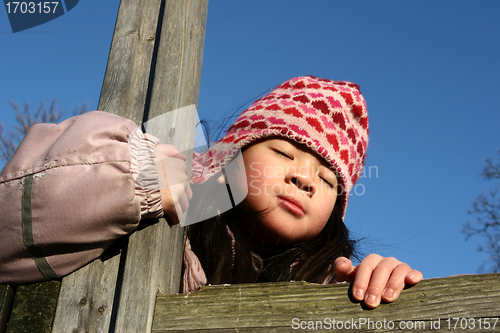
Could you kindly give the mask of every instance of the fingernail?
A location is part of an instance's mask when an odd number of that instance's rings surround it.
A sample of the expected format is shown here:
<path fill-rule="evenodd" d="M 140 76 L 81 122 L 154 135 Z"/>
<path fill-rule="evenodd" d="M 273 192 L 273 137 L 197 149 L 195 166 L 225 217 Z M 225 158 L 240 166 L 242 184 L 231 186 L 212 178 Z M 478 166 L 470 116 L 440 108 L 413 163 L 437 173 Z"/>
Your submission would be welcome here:
<path fill-rule="evenodd" d="M 373 306 L 377 305 L 377 298 L 373 295 L 369 295 L 365 301 L 368 305 L 372 305 Z"/>
<path fill-rule="evenodd" d="M 417 273 L 416 272 L 412 272 L 408 274 L 408 276 L 411 280 L 416 281 L 418 281 L 419 277 Z"/>
<path fill-rule="evenodd" d="M 362 289 L 359 289 L 355 290 L 355 298 L 358 300 L 362 300 L 364 297 L 364 291 Z"/>
<path fill-rule="evenodd" d="M 339 260 L 335 262 L 335 267 L 338 268 L 339 268 L 345 265 L 346 262 L 342 260 Z"/>
<path fill-rule="evenodd" d="M 384 292 L 384 298 L 386 298 L 388 300 L 392 300 L 394 296 L 394 290 L 390 288 L 387 288 Z"/>

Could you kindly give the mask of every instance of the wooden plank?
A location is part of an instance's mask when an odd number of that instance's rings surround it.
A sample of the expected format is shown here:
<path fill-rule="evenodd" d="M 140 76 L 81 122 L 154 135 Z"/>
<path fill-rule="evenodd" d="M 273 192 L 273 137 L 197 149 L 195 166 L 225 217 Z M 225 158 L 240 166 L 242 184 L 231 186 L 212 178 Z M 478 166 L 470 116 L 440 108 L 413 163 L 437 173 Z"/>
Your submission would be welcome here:
<path fill-rule="evenodd" d="M 11 307 L 14 295 L 14 288 L 10 285 L 0 285 L 0 333 L 4 333 L 11 310 Z"/>
<path fill-rule="evenodd" d="M 159 46 L 156 61 L 150 104 L 147 114 L 148 123 L 147 132 L 159 137 L 162 143 L 173 143 L 179 150 L 184 151 L 193 148 L 202 60 L 208 1 L 188 0 L 186 1 L 167 1 L 164 12 Z M 116 332 L 150 332 L 152 323 L 156 296 L 158 292 L 179 292 L 182 262 L 184 229 L 177 226 L 170 227 L 162 218 L 159 223 L 131 235 L 124 270 L 123 283 L 116 326 Z M 186 164 L 190 165 L 190 155 Z"/>
<path fill-rule="evenodd" d="M 120 5 L 99 103 L 98 109 L 120 115 L 133 120 L 139 125 L 142 123 L 149 91 L 150 73 L 156 39 L 158 19 L 163 0 L 122 0 Z M 56 316 L 54 322 L 53 332 L 108 332 L 114 321 L 117 311 L 115 298 L 119 296 L 120 285 L 117 281 L 120 265 L 120 255 L 109 255 L 113 251 L 108 251 L 106 256 L 94 261 L 76 272 L 63 279 Z M 119 254 L 122 250 L 118 247 L 115 254 Z"/>
<path fill-rule="evenodd" d="M 361 303 L 349 300 L 349 284 L 327 285 L 319 285 L 300 282 L 217 286 L 204 287 L 199 291 L 187 294 L 165 295 L 158 295 L 153 324 L 153 332 L 290 332 L 301 327 L 311 331 L 330 329 L 339 329 L 340 326 L 331 328 L 333 321 L 352 324 L 357 323 L 357 331 L 369 331 L 386 332 L 398 330 L 400 324 L 419 329 L 415 331 L 431 331 L 440 325 L 440 329 L 447 330 L 449 324 L 451 331 L 457 322 L 455 329 L 471 331 L 498 331 L 500 327 L 500 320 L 488 320 L 491 326 L 489 330 L 485 328 L 485 318 L 500 318 L 500 274 L 487 274 L 485 275 L 467 275 L 425 280 L 403 292 L 395 302 L 381 305 L 375 309 L 368 309 Z M 491 328 L 496 321 L 496 330 Z M 373 323 L 368 327 L 368 319 Z"/>
<path fill-rule="evenodd" d="M 16 291 L 8 324 L 7 323 L 6 333 L 28 332 L 49 333 L 51 330 L 57 303 L 57 295 L 59 294 L 60 286 L 60 281 L 51 281 L 47 282 L 18 286 Z"/>
<path fill-rule="evenodd" d="M 98 259 L 74 273 L 69 275 L 63 279 L 62 285 L 52 332 L 107 332 L 112 320 L 112 311 L 116 288 L 120 256 L 116 255 L 109 259 L 102 258 Z"/>
<path fill-rule="evenodd" d="M 155 118 L 168 111 L 191 105 L 197 105 L 206 17 L 207 1 L 123 0 L 121 2 L 98 109 L 118 114 L 133 120 L 138 124 Z M 155 297 L 158 291 L 177 291 L 179 287 L 182 256 L 183 229 L 176 227 L 170 228 L 162 218 L 158 223 L 138 231 L 131 236 L 129 243 L 118 250 L 123 254 L 95 261 L 64 279 L 54 326 L 53 332 L 74 331 L 146 332 L 150 330 L 154 308 Z M 168 130 L 174 123 L 176 132 L 173 143 L 181 150 L 185 148 L 180 144 L 189 144 L 189 140 L 179 134 L 194 132 L 193 122 L 180 118 L 168 120 Z"/>
<path fill-rule="evenodd" d="M 107 66 L 100 97 L 98 109 L 116 114 L 132 120 L 138 125 L 142 125 L 144 112 L 147 107 L 150 91 L 150 82 L 154 74 L 151 69 L 155 66 L 153 59 L 159 31 L 158 21 L 161 17 L 162 6 L 164 6 L 165 0 L 121 0 Z"/>

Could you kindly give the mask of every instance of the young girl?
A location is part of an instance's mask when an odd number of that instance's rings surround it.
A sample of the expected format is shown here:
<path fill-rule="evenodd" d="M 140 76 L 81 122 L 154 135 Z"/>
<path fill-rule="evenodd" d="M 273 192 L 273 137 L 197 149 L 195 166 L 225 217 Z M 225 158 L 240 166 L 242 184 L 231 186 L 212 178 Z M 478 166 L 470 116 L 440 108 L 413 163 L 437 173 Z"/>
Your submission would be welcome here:
<path fill-rule="evenodd" d="M 206 221 L 189 225 L 186 235 L 182 291 L 194 291 L 208 283 L 240 283 L 262 281 L 302 280 L 321 283 L 352 282 L 354 298 L 376 308 L 382 299 L 389 302 L 397 298 L 406 284 L 414 284 L 422 279 L 422 274 L 396 259 L 370 255 L 355 268 L 349 259 L 354 255 L 354 245 L 343 222 L 349 192 L 362 170 L 368 139 L 368 121 L 364 99 L 355 84 L 301 76 L 285 82 L 241 114 L 222 139 L 206 153 L 196 157 L 193 167 L 193 187 L 197 204 L 188 211 L 187 219 L 196 222 L 202 211 L 218 209 L 212 193 L 204 193 L 204 189 L 214 190 L 209 184 L 225 186 L 229 164 L 239 151 L 233 149 L 222 153 L 228 144 L 241 148 L 246 176 L 241 183 L 249 193 L 240 204 Z M 142 217 L 161 217 L 164 212 L 174 220 L 187 208 L 192 193 L 187 185 L 160 191 L 152 154 L 160 149 L 163 155 L 175 157 L 167 167 L 179 179 L 186 179 L 185 169 L 178 162 L 184 159 L 173 147 L 159 145 L 155 138 L 142 134 L 131 121 L 109 114 L 97 112 L 72 118 L 58 125 L 37 125 L 29 133 L 0 175 L 0 214 L 8 217 L 0 222 L 4 241 L 0 242 L 0 283 L 21 283 L 57 278 L 77 269 L 97 257 L 118 237 L 134 231 Z"/>
<path fill-rule="evenodd" d="M 369 307 L 376 307 L 382 299 L 389 302 L 397 298 L 406 283 L 415 284 L 422 278 L 421 273 L 393 258 L 383 258 L 377 255 L 369 255 L 355 268 L 348 258 L 354 255 L 354 242 L 348 238 L 348 232 L 343 221 L 350 191 L 362 171 L 368 140 L 368 120 L 365 102 L 357 85 L 347 82 L 336 82 L 308 76 L 295 78 L 285 82 L 246 109 L 228 130 L 226 135 L 205 154 L 195 159 L 194 183 L 225 182 L 223 169 L 238 150 L 225 148 L 231 143 L 242 150 L 248 193 L 243 202 L 232 209 L 206 221 L 188 226 L 185 252 L 184 291 L 194 290 L 206 284 L 301 280 L 322 283 L 345 281 L 353 282 L 353 296 L 358 300 L 364 300 Z M 187 218 L 214 207 L 213 196 L 194 187 L 195 198 L 191 202 L 201 203 L 188 211 Z M 203 196 L 198 202 L 196 196 Z"/>

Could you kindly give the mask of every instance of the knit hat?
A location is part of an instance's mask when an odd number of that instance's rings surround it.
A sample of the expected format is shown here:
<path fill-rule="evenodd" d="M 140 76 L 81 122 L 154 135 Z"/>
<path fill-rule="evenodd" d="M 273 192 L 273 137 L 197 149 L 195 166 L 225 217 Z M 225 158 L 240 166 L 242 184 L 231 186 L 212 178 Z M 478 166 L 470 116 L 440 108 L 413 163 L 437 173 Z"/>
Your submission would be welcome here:
<path fill-rule="evenodd" d="M 322 79 L 311 76 L 304 76 L 288 80 L 254 103 L 240 115 L 221 140 L 212 146 L 208 152 L 196 157 L 193 166 L 193 182 L 202 183 L 227 165 L 240 149 L 258 140 L 273 137 L 286 138 L 305 145 L 314 151 L 331 165 L 338 178 L 339 190 L 343 203 L 343 215 L 344 217 L 349 193 L 362 172 L 368 141 L 368 119 L 365 101 L 357 85 L 349 82 Z"/>

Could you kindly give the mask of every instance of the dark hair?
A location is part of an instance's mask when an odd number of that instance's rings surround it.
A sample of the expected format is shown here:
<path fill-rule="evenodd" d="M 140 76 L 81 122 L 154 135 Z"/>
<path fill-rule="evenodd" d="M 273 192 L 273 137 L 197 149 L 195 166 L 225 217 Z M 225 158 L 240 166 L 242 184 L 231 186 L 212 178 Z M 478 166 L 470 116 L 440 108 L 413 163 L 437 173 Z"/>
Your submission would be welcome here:
<path fill-rule="evenodd" d="M 325 282 L 332 283 L 336 281 L 333 264 L 336 258 L 341 256 L 358 258 L 355 251 L 355 241 L 349 239 L 349 233 L 342 219 L 343 201 L 339 195 L 332 213 L 321 233 L 313 239 L 297 244 L 267 251 L 263 256 L 263 266 L 257 280 L 258 282 L 297 281 L 304 281 L 321 283 Z M 186 235 L 190 241 L 192 250 L 198 257 L 205 272 L 208 284 L 238 283 L 235 272 L 236 266 L 232 252 L 235 248 L 230 232 L 234 235 L 235 241 L 249 252 L 252 245 L 247 241 L 252 235 L 251 221 L 265 212 L 250 213 L 242 210 L 237 207 L 207 220 L 188 226 Z M 211 201 L 212 195 L 201 190 L 193 190 L 194 195 L 202 196 L 200 207 L 192 207 L 191 211 L 215 209 Z M 214 176 L 208 182 L 213 182 L 218 176 Z M 214 190 L 211 186 L 204 187 Z"/>

